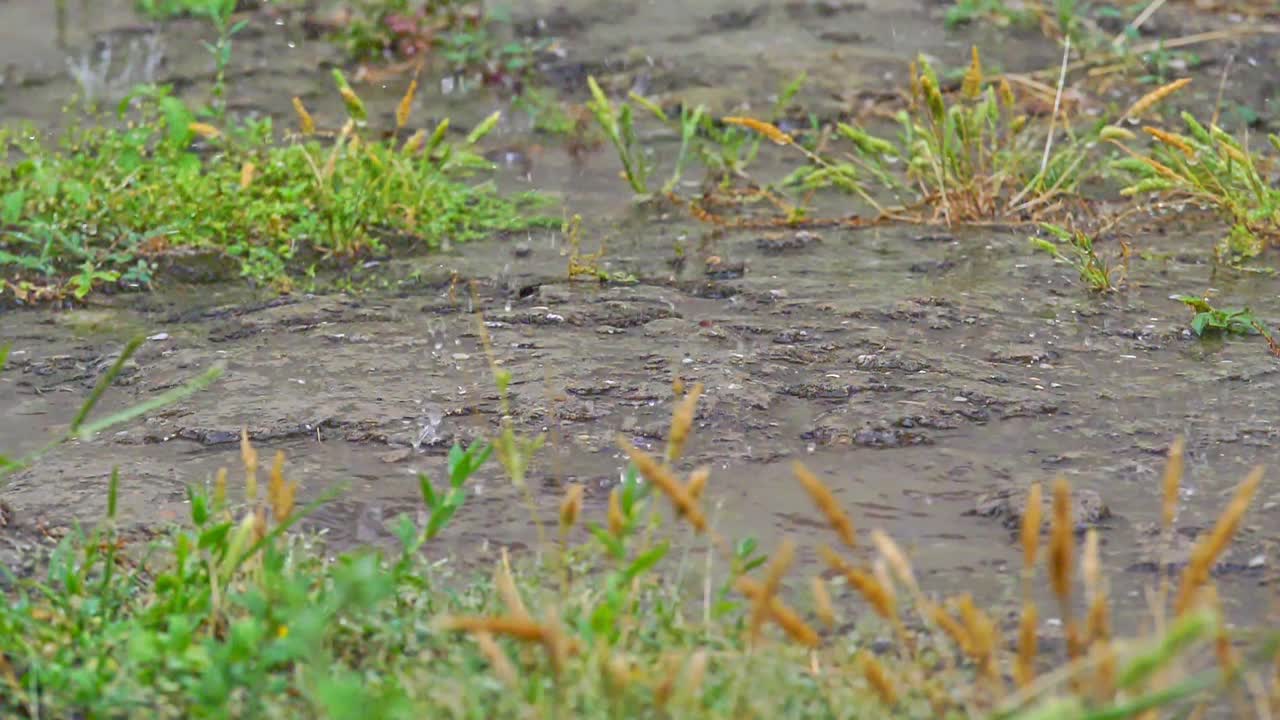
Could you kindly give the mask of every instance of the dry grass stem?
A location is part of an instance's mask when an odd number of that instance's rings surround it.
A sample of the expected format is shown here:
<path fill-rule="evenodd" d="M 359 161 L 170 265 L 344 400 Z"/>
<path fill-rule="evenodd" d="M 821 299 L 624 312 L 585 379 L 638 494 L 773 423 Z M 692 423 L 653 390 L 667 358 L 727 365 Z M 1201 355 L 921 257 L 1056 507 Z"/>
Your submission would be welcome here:
<path fill-rule="evenodd" d="M 1062 476 L 1055 480 L 1053 488 L 1053 517 L 1048 561 L 1050 578 L 1053 591 L 1064 609 L 1064 615 L 1069 613 L 1071 586 L 1072 559 L 1074 555 L 1074 526 L 1072 520 L 1070 483 Z"/>
<path fill-rule="evenodd" d="M 851 549 L 856 547 L 856 534 L 853 522 L 836 500 L 829 488 L 800 462 L 793 464 L 793 473 L 843 543 Z"/>
<path fill-rule="evenodd" d="M 411 80 L 409 87 L 400 101 L 395 112 L 396 124 L 397 129 L 403 128 L 407 123 L 411 113 L 413 100 L 418 86 L 418 81 L 416 77 Z"/>
<path fill-rule="evenodd" d="M 443 616 L 438 622 L 440 627 L 445 630 L 472 633 L 484 632 L 489 634 L 506 636 L 526 642 L 545 642 L 550 633 L 549 628 L 526 617 L 508 615 L 495 617 L 483 616 Z"/>
<path fill-rule="evenodd" d="M 926 613 L 930 620 L 941 629 L 954 642 L 961 652 L 968 656 L 972 651 L 972 640 L 964 626 L 940 605 L 929 603 L 926 608 Z"/>

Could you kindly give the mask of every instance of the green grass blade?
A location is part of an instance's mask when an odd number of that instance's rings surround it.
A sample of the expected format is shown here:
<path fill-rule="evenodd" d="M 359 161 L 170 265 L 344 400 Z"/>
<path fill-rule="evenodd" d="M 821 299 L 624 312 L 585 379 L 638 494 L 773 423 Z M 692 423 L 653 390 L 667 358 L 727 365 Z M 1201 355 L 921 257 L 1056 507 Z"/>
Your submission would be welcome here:
<path fill-rule="evenodd" d="M 69 434 L 73 434 L 79 429 L 98 402 L 105 391 L 112 383 L 122 370 L 125 363 L 137 350 L 145 340 L 144 336 L 139 335 L 130 340 L 111 367 L 102 377 L 92 391 L 89 397 L 82 406 L 70 425 Z"/>
<path fill-rule="evenodd" d="M 99 432 L 112 426 L 125 422 L 181 400 L 209 386 L 220 377 L 225 368 L 219 365 L 211 368 L 182 386 L 174 388 L 144 402 L 84 425 L 79 430 L 80 439 L 87 439 Z"/>

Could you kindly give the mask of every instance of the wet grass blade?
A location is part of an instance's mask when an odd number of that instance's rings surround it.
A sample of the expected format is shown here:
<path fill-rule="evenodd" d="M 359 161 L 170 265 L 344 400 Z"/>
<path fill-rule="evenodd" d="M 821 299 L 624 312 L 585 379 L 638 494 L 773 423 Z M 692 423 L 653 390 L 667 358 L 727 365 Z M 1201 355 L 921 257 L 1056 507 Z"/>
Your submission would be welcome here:
<path fill-rule="evenodd" d="M 107 428 L 130 420 L 179 401 L 208 387 L 222 375 L 224 368 L 220 364 L 207 370 L 203 373 L 180 387 L 174 388 L 144 402 L 84 425 L 79 430 L 80 439 L 87 439 Z"/>
<path fill-rule="evenodd" d="M 107 388 L 111 385 L 122 370 L 125 363 L 137 350 L 145 340 L 144 336 L 139 335 L 130 340 L 111 367 L 101 378 L 71 423 L 69 430 L 69 435 L 75 434 L 96 405 Z"/>

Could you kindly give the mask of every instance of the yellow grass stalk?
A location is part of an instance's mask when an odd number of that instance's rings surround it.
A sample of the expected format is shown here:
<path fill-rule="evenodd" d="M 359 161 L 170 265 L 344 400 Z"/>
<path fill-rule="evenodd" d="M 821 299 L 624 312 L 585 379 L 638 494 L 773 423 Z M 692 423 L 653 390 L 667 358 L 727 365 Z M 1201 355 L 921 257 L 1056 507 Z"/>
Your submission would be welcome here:
<path fill-rule="evenodd" d="M 412 155 L 418 151 L 422 146 L 426 138 L 426 134 L 425 130 L 420 129 L 416 131 L 406 140 L 401 149 L 401 153 L 405 155 Z"/>
<path fill-rule="evenodd" d="M 1264 473 L 1260 465 L 1252 471 L 1238 488 L 1235 495 L 1218 519 L 1212 531 L 1197 542 L 1183 575 L 1174 607 L 1175 614 L 1180 616 L 1193 606 L 1199 590 L 1207 581 L 1211 570 L 1218 558 L 1234 538 L 1242 519 L 1258 489 Z"/>
<path fill-rule="evenodd" d="M 755 598 L 748 626 L 748 637 L 752 644 L 757 643 L 764 623 L 770 615 L 769 608 L 770 602 L 775 596 L 784 576 L 794 560 L 795 548 L 794 540 L 787 536 L 775 553 L 766 569 L 760 595 Z"/>
<path fill-rule="evenodd" d="M 283 451 L 277 451 L 269 474 L 268 491 L 268 500 L 270 504 L 273 517 L 278 524 L 288 519 L 295 504 L 298 481 L 286 482 L 283 473 L 285 455 Z"/>
<path fill-rule="evenodd" d="M 875 656 L 865 651 L 859 651 L 858 656 L 858 662 L 864 677 L 882 702 L 889 707 L 895 707 L 898 701 L 898 692 L 895 683 L 889 673 Z"/>
<path fill-rule="evenodd" d="M 292 104 L 296 114 L 299 119 L 299 125 L 300 133 L 306 137 L 315 133 L 316 127 L 313 119 L 300 98 L 296 96 L 292 98 Z"/>
<path fill-rule="evenodd" d="M 1071 514 L 1071 494 L 1069 482 L 1060 475 L 1055 481 L 1053 487 L 1053 517 L 1048 560 L 1050 580 L 1053 591 L 1064 609 L 1064 614 L 1069 612 L 1071 588 L 1070 580 L 1074 550 L 1074 530 Z"/>
<path fill-rule="evenodd" d="M 221 136 L 221 132 L 215 127 L 207 123 L 199 122 L 190 122 L 188 126 L 189 131 L 205 139 L 214 139 Z"/>
<path fill-rule="evenodd" d="M 497 635 L 507 636 L 524 642 L 539 643 L 545 642 L 550 633 L 549 628 L 526 617 L 508 616 L 443 616 L 437 621 L 440 628 L 447 631 L 467 632 L 472 634 L 481 632 Z"/>
<path fill-rule="evenodd" d="M 1033 571 L 1038 552 L 1041 530 L 1043 508 L 1042 491 L 1040 483 L 1033 483 L 1029 490 L 1021 525 L 1021 543 L 1023 550 L 1023 571 L 1025 575 L 1030 575 Z"/>
<path fill-rule="evenodd" d="M 417 77 L 412 79 L 408 88 L 398 105 L 395 113 L 397 129 L 403 128 L 407 123 L 411 113 L 413 100 L 418 86 Z"/>
<path fill-rule="evenodd" d="M 983 82 L 983 74 L 979 51 L 977 46 L 971 46 L 971 62 L 963 78 L 961 93 L 964 98 L 971 100 L 975 100 L 981 95 Z"/>
<path fill-rule="evenodd" d="M 1011 85 L 1006 78 L 1001 77 L 998 89 L 998 98 L 1005 109 L 1010 109 L 1016 104 L 1016 97 Z"/>
<path fill-rule="evenodd" d="M 985 679 L 996 687 L 1001 683 L 995 656 L 995 651 L 999 642 L 998 631 L 993 620 L 973 603 L 972 596 L 966 593 L 958 598 L 958 609 L 962 620 L 971 639 L 970 656 Z"/>
<path fill-rule="evenodd" d="M 1037 607 L 1033 601 L 1026 600 L 1023 605 L 1019 625 L 1019 640 L 1013 675 L 1019 689 L 1025 689 L 1031 686 L 1036 677 L 1035 661 L 1038 654 L 1038 618 Z"/>
<path fill-rule="evenodd" d="M 681 456 L 695 418 L 697 402 L 703 391 L 702 383 L 696 383 L 691 390 L 681 401 L 674 410 L 668 438 L 667 461 L 673 463 Z"/>
<path fill-rule="evenodd" d="M 686 489 L 676 478 L 670 469 L 658 463 L 652 456 L 637 448 L 624 438 L 619 436 L 618 445 L 625 452 L 640 474 L 666 496 L 680 516 L 690 523 L 698 533 L 706 532 L 708 525 L 707 520 L 695 500 L 691 497 Z"/>
<path fill-rule="evenodd" d="M 711 471 L 709 466 L 701 466 L 692 471 L 686 485 L 686 489 L 690 496 L 696 501 L 700 501 L 704 491 Z"/>
<path fill-rule="evenodd" d="M 1168 97 L 1184 88 L 1191 83 L 1191 78 L 1182 78 L 1166 84 L 1148 93 L 1135 102 L 1123 116 L 1129 119 L 1135 120 Z"/>
<path fill-rule="evenodd" d="M 1081 575 L 1086 592 L 1086 597 L 1092 600 L 1103 594 L 1101 561 L 1100 556 L 1100 539 L 1096 528 L 1089 528 L 1085 536 L 1085 541 L 1081 559 Z"/>
<path fill-rule="evenodd" d="M 691 655 L 686 664 L 685 680 L 684 687 L 690 697 L 697 697 L 704 682 L 709 661 L 709 656 L 706 650 L 700 649 Z"/>
<path fill-rule="evenodd" d="M 626 526 L 626 519 L 621 507 L 621 493 L 620 489 L 616 488 L 611 491 L 608 502 L 607 519 L 609 532 L 616 537 L 620 537 Z"/>
<path fill-rule="evenodd" d="M 493 638 L 492 634 L 486 631 L 477 631 L 471 635 L 476 642 L 481 652 L 485 656 L 498 679 L 511 689 L 518 687 L 518 677 L 515 667 Z"/>
<path fill-rule="evenodd" d="M 772 124 L 749 117 L 730 116 L 722 118 L 722 122 L 729 125 L 735 125 L 745 127 L 763 135 L 778 145 L 791 145 L 795 143 L 792 137 Z"/>
<path fill-rule="evenodd" d="M 832 599 L 825 582 L 820 576 L 812 576 L 811 581 L 811 590 L 814 601 L 815 613 L 819 619 L 829 630 L 835 627 L 837 620 Z"/>
<path fill-rule="evenodd" d="M 957 646 L 966 656 L 970 654 L 972 645 L 972 640 L 964 626 L 940 605 L 929 603 L 926 608 L 926 613 L 930 620 L 941 629 Z"/>
<path fill-rule="evenodd" d="M 1143 126 L 1143 131 L 1163 144 L 1181 151 L 1188 158 L 1194 158 L 1195 151 L 1190 145 L 1183 136 L 1156 128 L 1149 126 Z"/>
<path fill-rule="evenodd" d="M 258 467 L 258 453 L 249 440 L 247 429 L 242 428 L 241 439 L 241 457 L 246 475 L 246 501 L 252 505 L 256 500 L 257 494 L 257 481 L 256 474 Z"/>
<path fill-rule="evenodd" d="M 559 520 L 561 532 L 566 533 L 575 525 L 582 507 L 584 491 L 584 487 L 580 484 L 571 484 L 567 490 L 561 502 L 559 512 Z"/>
<path fill-rule="evenodd" d="M 219 468 L 215 476 L 213 498 L 213 507 L 216 509 L 221 509 L 226 507 L 227 499 L 227 491 L 228 473 L 227 468 Z"/>
<path fill-rule="evenodd" d="M 856 534 L 853 522 L 837 501 L 828 487 L 801 463 L 797 461 L 793 466 L 793 472 L 795 476 L 845 545 L 852 549 L 856 547 Z"/>
<path fill-rule="evenodd" d="M 797 613 L 778 598 L 774 597 L 769 600 L 769 608 L 772 620 L 795 642 L 803 646 L 812 648 L 820 645 L 821 641 L 818 633 L 801 618 Z M 764 586 L 748 576 L 741 576 L 735 583 L 735 588 L 741 592 L 750 600 L 754 601 L 764 594 Z"/>
<path fill-rule="evenodd" d="M 562 672 L 567 663 L 569 654 L 573 651 L 573 642 L 564 632 L 553 608 L 547 608 L 544 617 L 544 628 L 543 645 L 551 661 L 554 672 L 558 675 Z"/>
<path fill-rule="evenodd" d="M 1172 530 L 1179 501 L 1180 486 L 1184 470 L 1184 454 L 1185 440 L 1181 435 L 1174 439 L 1168 450 L 1168 457 L 1163 477 L 1162 522 L 1162 528 L 1167 532 Z"/>
<path fill-rule="evenodd" d="M 249 188 L 252 183 L 255 176 L 256 166 L 251 162 L 246 162 L 242 164 L 239 182 L 239 186 L 241 190 L 245 190 Z"/>

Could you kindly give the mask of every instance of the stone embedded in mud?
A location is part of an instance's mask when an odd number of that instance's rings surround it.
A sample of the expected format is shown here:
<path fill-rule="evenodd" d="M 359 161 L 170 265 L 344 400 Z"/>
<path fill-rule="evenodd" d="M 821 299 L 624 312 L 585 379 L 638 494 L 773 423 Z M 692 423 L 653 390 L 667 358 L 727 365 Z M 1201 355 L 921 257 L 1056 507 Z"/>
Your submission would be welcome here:
<path fill-rule="evenodd" d="M 803 230 L 790 234 L 772 234 L 759 237 L 755 241 L 756 248 L 762 253 L 768 255 L 779 255 L 808 249 L 822 242 L 821 236 L 808 231 Z"/>
<path fill-rule="evenodd" d="M 976 500 L 974 508 L 966 514 L 998 519 L 1003 526 L 1013 529 L 1019 528 L 1027 503 L 1028 495 L 1028 487 L 1004 487 L 980 494 Z M 1094 527 L 1113 517 L 1111 510 L 1096 491 L 1076 487 L 1072 492 L 1072 515 L 1076 532 L 1083 532 L 1090 527 Z M 1051 516 L 1051 508 L 1046 500 L 1044 506 L 1044 517 Z"/>

